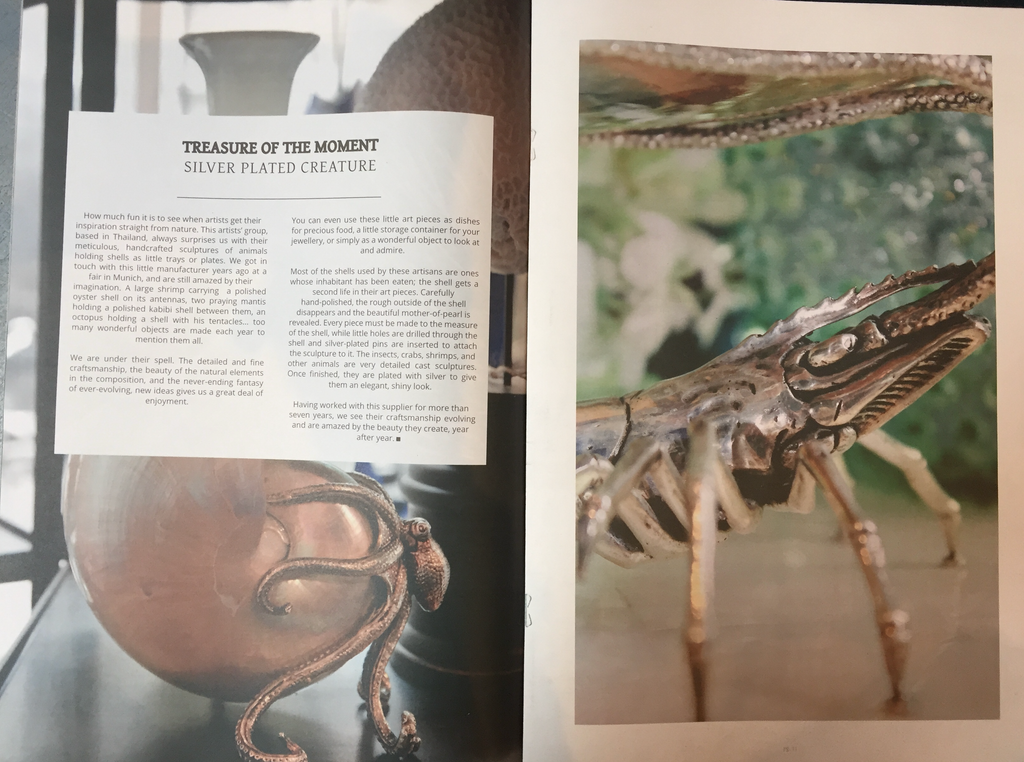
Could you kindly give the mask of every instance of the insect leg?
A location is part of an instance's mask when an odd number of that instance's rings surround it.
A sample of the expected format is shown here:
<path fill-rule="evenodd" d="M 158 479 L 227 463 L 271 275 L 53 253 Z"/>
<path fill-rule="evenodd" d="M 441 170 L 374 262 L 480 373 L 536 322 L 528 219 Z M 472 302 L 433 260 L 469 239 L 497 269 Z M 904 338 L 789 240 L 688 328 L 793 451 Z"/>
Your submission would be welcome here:
<path fill-rule="evenodd" d="M 688 620 L 684 636 L 694 689 L 696 721 L 706 720 L 707 644 L 713 624 L 714 570 L 714 556 L 718 535 L 719 508 L 735 531 L 750 532 L 761 515 L 748 507 L 730 470 L 722 458 L 720 448 L 712 426 L 697 420 L 689 429 L 690 447 L 682 477 L 682 496 L 690 514 L 691 534 L 691 560 L 688 589 Z M 663 489 L 661 481 L 655 480 L 659 490 Z"/>
<path fill-rule="evenodd" d="M 918 450 L 900 442 L 879 428 L 860 437 L 858 441 L 869 450 L 902 471 L 911 487 L 921 499 L 937 516 L 942 526 L 948 553 L 941 563 L 945 566 L 963 565 L 963 560 L 958 551 L 957 543 L 961 519 L 959 503 L 948 495 L 938 483 L 928 467 L 926 460 Z"/>
<path fill-rule="evenodd" d="M 630 442 L 614 467 L 607 463 L 607 474 L 593 490 L 585 490 L 577 503 L 577 539 L 578 571 L 582 572 L 586 560 L 592 552 L 596 551 L 622 566 L 632 566 L 641 560 L 682 555 L 687 549 L 686 542 L 674 538 L 663 529 L 638 488 L 649 473 L 655 481 L 662 498 L 685 528 L 689 529 L 689 520 L 681 497 L 679 476 L 659 441 L 649 437 L 642 437 Z M 627 549 L 604 543 L 611 520 L 617 516 L 622 519 L 643 547 L 643 553 L 630 553 Z"/>
<path fill-rule="evenodd" d="M 578 487 L 582 493 L 578 501 L 577 545 L 579 569 L 593 550 L 618 563 L 620 554 L 631 565 L 624 549 L 616 555 L 607 555 L 602 546 L 612 519 L 618 515 L 643 545 L 645 554 L 632 554 L 646 558 L 662 555 L 676 555 L 690 546 L 691 560 L 688 578 L 688 617 L 684 634 L 694 690 L 696 720 L 706 719 L 706 663 L 705 644 L 708 640 L 713 596 L 714 554 L 717 537 L 719 507 L 735 530 L 745 532 L 752 529 L 759 515 L 749 509 L 720 453 L 710 426 L 698 420 L 690 431 L 691 448 L 688 453 L 684 473 L 679 473 L 663 445 L 651 437 L 639 438 L 630 443 L 614 466 L 602 459 L 587 458 L 581 461 L 577 471 Z M 637 487 L 648 477 L 658 494 L 689 533 L 689 543 L 673 539 L 660 525 Z"/>
<path fill-rule="evenodd" d="M 893 692 L 891 702 L 894 707 L 902 706 L 901 681 L 906 661 L 909 641 L 908 616 L 904 611 L 894 608 L 885 570 L 884 550 L 874 523 L 864 518 L 849 485 L 831 459 L 829 449 L 819 441 L 810 441 L 800 447 L 800 459 L 809 469 L 821 487 L 845 531 L 861 564 L 873 601 L 887 669 Z"/>
<path fill-rule="evenodd" d="M 813 476 L 805 465 L 798 463 L 790 493 L 786 503 L 777 507 L 781 509 L 803 514 L 812 513 L 815 507 L 815 491 L 816 483 Z"/>
<path fill-rule="evenodd" d="M 688 582 L 687 620 L 684 635 L 695 699 L 695 719 L 703 722 L 706 718 L 706 676 L 707 668 L 705 646 L 708 640 L 712 623 L 711 607 L 714 589 L 714 556 L 717 539 L 717 514 L 718 502 L 714 464 L 714 442 L 706 425 L 697 425 L 690 430 L 691 446 L 682 478 L 684 501 L 690 513 L 691 531 L 691 560 Z"/>

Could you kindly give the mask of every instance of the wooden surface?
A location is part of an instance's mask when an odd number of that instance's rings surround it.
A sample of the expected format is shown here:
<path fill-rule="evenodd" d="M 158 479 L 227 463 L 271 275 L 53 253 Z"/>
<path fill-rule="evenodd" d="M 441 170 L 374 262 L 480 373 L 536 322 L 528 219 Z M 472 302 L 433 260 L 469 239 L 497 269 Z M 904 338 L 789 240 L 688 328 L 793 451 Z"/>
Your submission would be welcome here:
<path fill-rule="evenodd" d="M 69 574 L 62 577 L 0 689 L 0 735 L 4 740 L 0 759 L 58 762 L 221 762 L 238 760 L 233 738 L 235 723 L 244 706 L 240 704 L 222 704 L 179 690 L 147 672 L 122 651 L 100 627 Z M 521 677 L 412 685 L 389 668 L 393 688 L 389 721 L 397 728 L 402 710 L 415 713 L 424 744 L 413 760 L 511 760 L 521 758 Z M 332 676 L 273 705 L 258 725 L 255 740 L 266 752 L 283 753 L 276 734 L 283 732 L 307 751 L 311 762 L 354 762 L 384 757 L 355 690 L 362 659 L 357 657 Z"/>

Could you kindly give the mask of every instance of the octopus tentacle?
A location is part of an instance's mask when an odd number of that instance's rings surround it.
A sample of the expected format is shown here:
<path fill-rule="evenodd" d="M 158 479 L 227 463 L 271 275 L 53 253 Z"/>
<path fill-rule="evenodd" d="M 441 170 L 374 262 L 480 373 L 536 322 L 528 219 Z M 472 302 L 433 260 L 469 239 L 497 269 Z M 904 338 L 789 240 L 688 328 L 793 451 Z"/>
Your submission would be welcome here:
<path fill-rule="evenodd" d="M 416 733 L 416 720 L 411 712 L 403 711 L 400 732 L 398 737 L 392 732 L 385 716 L 382 704 L 382 685 L 386 675 L 385 669 L 403 631 L 411 610 L 411 594 L 407 593 L 402 602 L 401 608 L 383 636 L 372 644 L 364 661 L 363 674 L 360 684 L 363 689 L 369 717 L 385 750 L 400 757 L 416 752 L 422 741 Z"/>
<path fill-rule="evenodd" d="M 348 473 L 349 477 L 354 479 L 359 484 L 381 495 L 390 505 L 394 506 L 390 496 L 381 484 L 371 477 L 356 471 Z"/>
<path fill-rule="evenodd" d="M 388 547 L 360 559 L 346 560 L 326 558 L 302 558 L 278 563 L 265 573 L 257 586 L 256 597 L 258 604 L 271 613 L 278 615 L 288 614 L 291 610 L 291 604 L 274 605 L 269 598 L 272 589 L 281 582 L 318 574 L 329 574 L 339 576 L 375 576 L 381 574 L 398 561 L 402 554 L 402 549 L 400 541 L 396 547 Z"/>
<path fill-rule="evenodd" d="M 371 656 L 369 650 L 365 658 L 361 677 L 357 685 L 357 694 L 364 702 L 368 700 L 368 686 L 372 669 L 370 668 Z M 389 707 L 389 702 L 391 694 L 391 686 L 389 677 L 385 671 L 381 683 L 380 694 L 383 710 L 387 711 Z"/>
<path fill-rule="evenodd" d="M 267 501 L 268 506 L 291 505 L 314 502 L 349 502 L 361 510 L 365 509 L 364 502 L 369 502 L 369 509 L 388 530 L 388 536 L 381 546 L 365 557 L 354 559 L 307 558 L 289 559 L 274 565 L 264 574 L 257 586 L 256 597 L 258 604 L 270 613 L 281 615 L 291 612 L 291 603 L 275 606 L 269 599 L 271 591 L 280 582 L 317 574 L 331 574 L 339 576 L 367 576 L 378 575 L 397 562 L 403 553 L 402 528 L 393 503 L 378 484 L 358 474 L 361 478 L 357 484 L 320 484 L 270 496 Z"/>
<path fill-rule="evenodd" d="M 256 599 L 263 608 L 275 614 L 288 614 L 291 605 L 274 606 L 268 596 L 277 583 L 313 574 L 332 574 L 340 576 L 371 576 L 381 580 L 387 587 L 383 602 L 355 635 L 335 644 L 273 681 L 248 705 L 236 728 L 236 744 L 245 762 L 307 762 L 305 752 L 282 734 L 288 754 L 264 754 L 252 742 L 251 734 L 257 720 L 275 700 L 329 674 L 369 645 L 357 691 L 366 703 L 369 718 L 386 752 L 403 756 L 414 752 L 421 746 L 414 715 L 403 711 L 399 735 L 393 734 L 383 710 L 390 695 L 390 683 L 385 669 L 409 618 L 414 591 L 432 609 L 438 606 L 447 586 L 448 566 L 440 549 L 430 537 L 429 526 L 420 519 L 402 523 L 390 498 L 376 482 L 360 474 L 352 474 L 356 484 L 320 484 L 270 496 L 267 505 L 292 505 L 314 502 L 344 502 L 378 518 L 384 538 L 382 546 L 360 559 L 300 558 L 280 562 L 267 571 L 257 586 Z"/>
<path fill-rule="evenodd" d="M 315 502 L 339 502 L 352 501 L 358 503 L 368 499 L 378 512 L 389 512 L 395 517 L 391 523 L 397 526 L 398 519 L 393 503 L 379 485 L 372 488 L 361 478 L 356 484 L 339 483 L 323 483 L 272 494 L 267 497 L 267 506 L 288 505 Z M 363 476 L 358 473 L 352 476 Z"/>
<path fill-rule="evenodd" d="M 264 689 L 248 704 L 236 727 L 235 737 L 238 750 L 244 762 L 306 762 L 307 756 L 299 746 L 282 735 L 288 749 L 288 754 L 270 754 L 260 751 L 252 742 L 252 732 L 256 722 L 274 701 L 307 685 L 334 671 L 374 641 L 390 638 L 394 631 L 393 623 L 401 618 L 403 628 L 409 612 L 409 596 L 406 570 L 402 564 L 396 564 L 388 573 L 376 577 L 385 583 L 386 589 L 384 601 L 355 635 L 342 639 L 280 676 Z"/>

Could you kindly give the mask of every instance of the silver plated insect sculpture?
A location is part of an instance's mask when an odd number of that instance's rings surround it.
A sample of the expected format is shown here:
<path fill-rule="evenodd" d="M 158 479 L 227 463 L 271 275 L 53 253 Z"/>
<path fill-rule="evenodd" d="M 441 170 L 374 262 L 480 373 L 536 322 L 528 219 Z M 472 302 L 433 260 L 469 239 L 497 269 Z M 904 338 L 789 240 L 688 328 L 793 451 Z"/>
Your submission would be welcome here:
<path fill-rule="evenodd" d="M 872 597 L 894 703 L 902 702 L 901 682 L 909 637 L 906 614 L 891 604 L 882 545 L 874 524 L 864 516 L 831 454 L 841 453 L 915 401 L 990 336 L 988 321 L 966 312 L 995 291 L 994 253 L 981 262 L 907 273 L 801 310 L 695 371 L 623 397 L 581 402 L 577 408 L 578 557 L 580 572 L 593 551 L 625 567 L 660 557 L 690 554 L 689 620 L 685 635 L 695 695 L 697 720 L 705 720 L 705 664 L 706 622 L 711 601 L 714 553 L 718 528 L 747 532 L 754 528 L 763 506 L 787 503 L 800 508 L 813 500 L 815 482 L 822 487 L 859 559 Z M 945 286 L 927 296 L 815 343 L 808 335 L 909 287 L 945 281 Z M 670 509 L 678 527 L 651 505 L 655 495 Z"/>
<path fill-rule="evenodd" d="M 958 563 L 959 505 L 942 491 L 917 453 L 882 433 L 879 427 L 913 402 L 987 340 L 991 329 L 986 319 L 967 312 L 995 292 L 995 253 L 980 261 L 908 272 L 799 310 L 697 370 L 624 396 L 580 402 L 577 407 L 577 553 L 579 574 L 594 553 L 627 567 L 658 558 L 689 555 L 687 620 L 684 633 L 698 720 L 706 719 L 708 623 L 712 603 L 715 547 L 720 530 L 752 531 L 764 506 L 787 504 L 797 510 L 813 509 L 816 483 L 831 504 L 863 570 L 872 599 L 894 706 L 904 703 L 902 681 L 910 640 L 907 614 L 894 605 L 887 581 L 882 543 L 873 522 L 866 518 L 834 458 L 858 441 L 905 470 L 911 485 L 941 520 L 947 544 L 946 564 Z M 926 56 L 745 51 L 595 40 L 581 44 L 581 142 L 652 148 L 733 146 L 784 137 L 879 117 L 924 110 L 992 113 L 989 62 L 972 56 Z M 908 288 L 942 283 L 934 292 L 815 342 L 809 336 Z"/>

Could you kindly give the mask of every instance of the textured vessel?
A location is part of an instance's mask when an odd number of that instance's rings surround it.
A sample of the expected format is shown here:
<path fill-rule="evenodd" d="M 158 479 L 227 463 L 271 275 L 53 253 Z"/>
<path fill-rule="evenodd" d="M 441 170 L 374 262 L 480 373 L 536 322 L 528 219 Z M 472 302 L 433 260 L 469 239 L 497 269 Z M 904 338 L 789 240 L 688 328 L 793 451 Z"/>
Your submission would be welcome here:
<path fill-rule="evenodd" d="M 114 639 L 138 662 L 168 682 L 198 694 L 231 701 L 247 701 L 272 680 L 312 654 L 358 631 L 376 604 L 370 577 L 316 577 L 283 581 L 273 591 L 272 600 L 292 603 L 289 616 L 276 616 L 257 604 L 255 594 L 259 581 L 272 566 L 284 560 L 307 557 L 353 559 L 367 556 L 376 547 L 378 527 L 354 506 L 319 502 L 267 507 L 267 496 L 324 483 L 354 483 L 346 474 L 318 464 L 280 461 L 70 456 L 65 471 L 62 502 L 69 553 L 74 573 L 97 617 Z"/>

